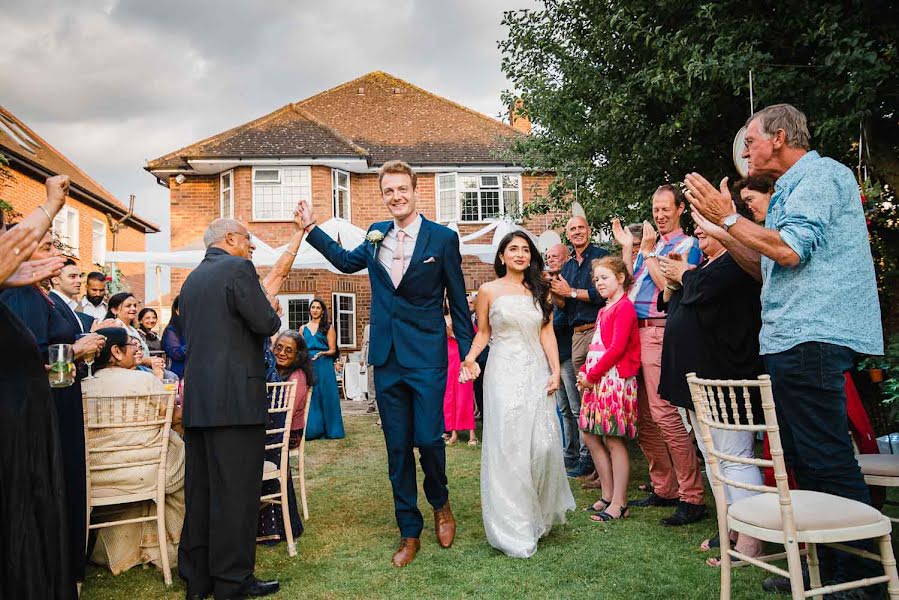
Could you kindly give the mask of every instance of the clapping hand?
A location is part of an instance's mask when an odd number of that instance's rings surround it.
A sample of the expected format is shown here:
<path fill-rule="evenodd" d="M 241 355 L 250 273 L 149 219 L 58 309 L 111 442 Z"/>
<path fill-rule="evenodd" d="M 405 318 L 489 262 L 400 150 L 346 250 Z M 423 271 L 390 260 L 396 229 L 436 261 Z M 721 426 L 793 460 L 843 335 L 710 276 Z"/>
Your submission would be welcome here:
<path fill-rule="evenodd" d="M 95 319 L 91 327 L 91 330 L 94 331 L 105 328 L 116 328 L 121 327 L 121 323 L 118 319 L 114 318 L 109 318 L 111 319 L 97 320 Z"/>
<path fill-rule="evenodd" d="M 640 248 L 641 252 L 652 252 L 655 248 L 658 237 L 658 235 L 652 224 L 647 221 L 643 221 L 643 233 Z"/>
<path fill-rule="evenodd" d="M 672 252 L 665 256 L 658 257 L 660 268 L 663 275 L 668 281 L 674 284 L 682 284 L 682 279 L 683 273 L 693 267 L 686 260 L 683 256 L 676 252 Z"/>
<path fill-rule="evenodd" d="M 56 175 L 46 179 L 45 184 L 47 194 L 47 198 L 51 206 L 56 208 L 57 212 L 61 208 L 65 201 L 65 197 L 67 196 L 70 184 L 70 178 L 65 175 Z"/>
<path fill-rule="evenodd" d="M 87 354 L 96 354 L 105 346 L 106 340 L 105 336 L 96 333 L 92 333 L 78 338 L 73 345 L 73 353 L 75 358 L 79 358 Z"/>
<path fill-rule="evenodd" d="M 722 227 L 711 222 L 703 216 L 698 211 L 694 210 L 689 213 L 695 223 L 705 234 L 714 239 L 722 242 L 728 234 Z"/>
<path fill-rule="evenodd" d="M 611 223 L 613 236 L 617 243 L 624 248 L 633 248 L 634 237 L 630 230 L 622 226 L 619 218 L 614 218 Z"/>
<path fill-rule="evenodd" d="M 717 190 L 711 183 L 698 173 L 691 173 L 685 176 L 684 182 L 687 188 L 686 197 L 693 208 L 714 224 L 720 225 L 725 218 L 735 212 L 733 201 L 728 186 L 728 177 L 722 179 Z"/>

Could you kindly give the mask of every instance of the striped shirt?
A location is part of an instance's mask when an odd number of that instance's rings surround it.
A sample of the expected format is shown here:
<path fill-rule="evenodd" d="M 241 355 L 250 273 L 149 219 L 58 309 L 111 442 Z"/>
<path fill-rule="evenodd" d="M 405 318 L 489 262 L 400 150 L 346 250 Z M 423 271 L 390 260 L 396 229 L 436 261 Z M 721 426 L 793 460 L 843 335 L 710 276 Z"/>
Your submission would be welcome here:
<path fill-rule="evenodd" d="M 629 297 L 635 306 L 638 319 L 659 318 L 665 318 L 666 314 L 658 310 L 657 303 L 660 290 L 652 279 L 648 268 L 641 252 L 634 263 L 634 282 L 629 293 Z M 688 264 L 698 265 L 703 257 L 696 238 L 685 235 L 682 229 L 679 228 L 659 238 L 653 251 L 659 256 L 666 256 L 672 252 L 676 252 L 687 259 Z"/>

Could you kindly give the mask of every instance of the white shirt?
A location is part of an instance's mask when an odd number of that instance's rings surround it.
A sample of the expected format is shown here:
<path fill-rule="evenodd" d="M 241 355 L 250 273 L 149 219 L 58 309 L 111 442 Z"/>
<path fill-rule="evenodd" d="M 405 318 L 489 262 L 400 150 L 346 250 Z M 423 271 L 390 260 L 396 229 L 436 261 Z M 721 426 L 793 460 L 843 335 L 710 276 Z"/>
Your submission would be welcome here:
<path fill-rule="evenodd" d="M 398 224 L 394 220 L 394 225 L 386 235 L 384 239 L 380 244 L 378 258 L 379 262 L 386 270 L 389 275 L 392 271 L 392 264 L 398 241 L 397 235 L 400 230 L 404 231 L 407 237 L 404 241 L 403 266 L 402 271 L 404 275 L 411 263 L 411 259 L 422 223 L 422 218 L 419 213 L 415 220 L 404 228 L 400 228 Z"/>
<path fill-rule="evenodd" d="M 106 302 L 101 302 L 99 305 L 95 306 L 88 301 L 85 295 L 80 303 L 81 307 L 81 312 L 99 321 L 104 320 L 108 310 Z"/>
<path fill-rule="evenodd" d="M 81 332 L 85 334 L 85 330 L 81 320 L 74 310 L 78 307 L 78 303 L 74 300 L 68 297 L 60 291 L 56 289 L 52 289 L 50 293 L 55 295 L 64 302 L 64 303 L 70 310 L 75 318 Z"/>

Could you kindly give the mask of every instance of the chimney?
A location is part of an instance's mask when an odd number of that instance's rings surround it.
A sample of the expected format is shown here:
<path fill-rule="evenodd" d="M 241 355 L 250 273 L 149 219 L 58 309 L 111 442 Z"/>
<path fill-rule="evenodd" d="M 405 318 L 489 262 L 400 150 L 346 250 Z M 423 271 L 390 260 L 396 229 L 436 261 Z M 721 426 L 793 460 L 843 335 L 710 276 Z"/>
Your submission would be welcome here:
<path fill-rule="evenodd" d="M 510 125 L 516 130 L 527 135 L 531 133 L 532 126 L 529 118 L 525 113 L 523 106 L 523 100 L 519 98 L 515 100 L 515 101 L 509 112 L 509 117 Z"/>

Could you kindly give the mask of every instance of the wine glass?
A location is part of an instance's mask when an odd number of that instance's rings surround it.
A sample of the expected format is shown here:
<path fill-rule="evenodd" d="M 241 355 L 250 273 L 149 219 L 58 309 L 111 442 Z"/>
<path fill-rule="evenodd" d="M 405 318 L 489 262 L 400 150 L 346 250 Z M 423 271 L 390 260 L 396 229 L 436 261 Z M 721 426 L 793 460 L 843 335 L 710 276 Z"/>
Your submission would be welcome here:
<path fill-rule="evenodd" d="M 95 359 L 95 352 L 91 351 L 84 355 L 84 361 L 88 369 L 88 373 L 84 380 L 96 378 L 92 374 L 92 365 Z M 91 333 L 83 333 L 76 336 L 76 339 L 80 339 L 92 335 Z"/>

